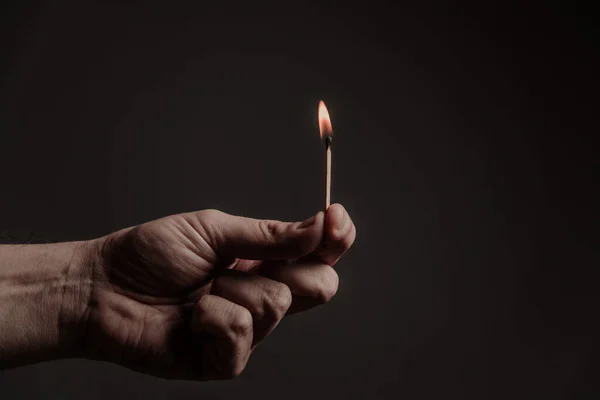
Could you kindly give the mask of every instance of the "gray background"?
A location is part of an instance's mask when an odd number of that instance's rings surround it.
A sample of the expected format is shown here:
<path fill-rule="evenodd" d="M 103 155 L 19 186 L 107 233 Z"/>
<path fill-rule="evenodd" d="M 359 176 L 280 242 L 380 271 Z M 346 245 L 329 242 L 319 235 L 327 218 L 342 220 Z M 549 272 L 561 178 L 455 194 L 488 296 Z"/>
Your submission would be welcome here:
<path fill-rule="evenodd" d="M 41 364 L 0 373 L 1 399 L 221 398 L 300 399 L 352 398 L 467 399 L 594 398 L 599 389 L 597 263 L 597 205 L 592 170 L 597 151 L 590 141 L 597 132 L 598 56 L 596 19 L 581 6 L 530 2 L 515 9 L 486 2 L 486 8 L 457 4 L 393 5 L 377 1 L 338 5 L 319 1 L 194 3 L 191 7 L 164 2 L 108 1 L 22 2 L 7 6 L 3 12 L 0 107 L 0 229 L 55 240 L 86 239 L 169 214 L 211 207 L 246 216 L 298 220 L 315 213 L 323 203 L 323 156 L 317 130 L 316 107 L 319 99 L 327 101 L 334 126 L 333 200 L 345 204 L 359 229 L 355 246 L 339 264 L 341 283 L 338 295 L 329 305 L 286 319 L 267 342 L 256 351 L 242 377 L 230 382 L 198 383 L 156 380 L 109 364 L 73 360 Z"/>

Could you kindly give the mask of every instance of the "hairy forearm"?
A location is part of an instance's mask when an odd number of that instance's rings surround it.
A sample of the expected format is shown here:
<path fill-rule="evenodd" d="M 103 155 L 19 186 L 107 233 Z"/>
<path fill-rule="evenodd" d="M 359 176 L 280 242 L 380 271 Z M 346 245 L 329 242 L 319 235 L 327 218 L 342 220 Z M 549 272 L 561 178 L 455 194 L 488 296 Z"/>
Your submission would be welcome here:
<path fill-rule="evenodd" d="M 89 242 L 69 242 L 65 243 L 26 245 L 0 245 L 0 369 L 76 355 L 81 337 L 81 321 L 84 317 L 91 288 L 91 270 L 88 266 Z"/>

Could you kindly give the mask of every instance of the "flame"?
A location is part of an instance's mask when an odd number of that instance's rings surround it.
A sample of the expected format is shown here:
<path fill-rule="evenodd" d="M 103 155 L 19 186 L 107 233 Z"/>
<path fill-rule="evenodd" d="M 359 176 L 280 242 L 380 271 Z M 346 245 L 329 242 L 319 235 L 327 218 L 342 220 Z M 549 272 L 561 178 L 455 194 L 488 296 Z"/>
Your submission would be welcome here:
<path fill-rule="evenodd" d="M 319 127 L 320 131 L 320 135 L 321 139 L 323 139 L 328 136 L 332 136 L 333 132 L 329 114 L 325 104 L 322 100 L 319 102 L 318 115 Z"/>

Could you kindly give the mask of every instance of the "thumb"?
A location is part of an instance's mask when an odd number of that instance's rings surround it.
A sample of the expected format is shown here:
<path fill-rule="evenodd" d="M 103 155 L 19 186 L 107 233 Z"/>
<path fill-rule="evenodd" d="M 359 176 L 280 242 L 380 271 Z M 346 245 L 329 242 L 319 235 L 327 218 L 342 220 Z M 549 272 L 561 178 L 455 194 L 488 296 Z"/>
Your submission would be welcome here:
<path fill-rule="evenodd" d="M 270 260 L 299 258 L 315 250 L 322 240 L 324 224 L 324 213 L 320 212 L 303 222 L 285 222 L 273 220 L 265 220 L 231 215 L 217 210 L 205 210 L 197 213 L 199 221 L 207 234 L 209 243 L 219 256 L 258 260 Z"/>

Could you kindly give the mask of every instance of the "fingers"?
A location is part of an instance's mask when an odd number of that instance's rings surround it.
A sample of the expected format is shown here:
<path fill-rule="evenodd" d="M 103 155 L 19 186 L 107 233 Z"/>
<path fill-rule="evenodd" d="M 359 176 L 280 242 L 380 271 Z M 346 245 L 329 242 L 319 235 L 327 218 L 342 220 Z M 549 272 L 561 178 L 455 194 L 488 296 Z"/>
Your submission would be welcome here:
<path fill-rule="evenodd" d="M 241 260 L 235 268 L 257 274 L 282 283 L 292 291 L 292 303 L 286 314 L 290 314 L 316 307 L 329 301 L 337 292 L 339 281 L 338 275 L 332 267 L 353 244 L 356 237 L 356 228 L 350 217 L 342 205 L 334 204 L 328 208 L 324 222 L 324 236 L 321 244 L 315 251 L 308 255 L 291 262 L 276 260 L 257 264 L 246 260 Z"/>
<path fill-rule="evenodd" d="M 324 213 L 320 212 L 312 218 L 302 222 L 285 222 L 270 220 L 263 220 L 230 215 L 216 210 L 204 210 L 195 214 L 198 219 L 200 225 L 205 232 L 209 243 L 220 256 L 257 260 L 289 259 L 301 257 L 315 250 L 321 241 L 323 234 Z"/>
<path fill-rule="evenodd" d="M 335 265 L 342 255 L 351 248 L 356 238 L 356 228 L 348 213 L 342 205 L 337 203 L 331 205 L 327 210 L 325 215 L 324 232 L 325 232 L 322 244 L 313 253 L 325 263 L 331 266 Z"/>
<path fill-rule="evenodd" d="M 192 329 L 197 333 L 210 335 L 211 339 L 204 353 L 204 364 L 211 370 L 206 375 L 208 379 L 228 379 L 238 376 L 245 368 L 252 349 L 274 329 L 286 313 L 292 302 L 291 290 L 284 284 L 264 277 L 233 270 L 228 270 L 214 280 L 211 289 L 211 294 L 202 296 L 196 305 L 192 319 Z"/>
<path fill-rule="evenodd" d="M 313 257 L 306 257 L 293 263 L 274 263 L 264 264 L 257 273 L 282 283 L 289 287 L 293 295 L 292 303 L 286 314 L 291 314 L 309 309 L 321 305 L 330 301 L 337 292 L 339 283 L 339 278 L 336 272 L 332 267 Z"/>
<path fill-rule="evenodd" d="M 212 345 L 206 349 L 204 364 L 211 371 L 206 375 L 210 379 L 228 379 L 238 376 L 244 369 L 250 355 L 253 338 L 253 323 L 251 314 L 247 309 L 221 297 L 210 295 L 203 295 L 197 303 L 192 318 L 192 330 L 200 334 L 209 334 L 213 337 Z"/>
<path fill-rule="evenodd" d="M 222 297 L 245 308 L 252 314 L 254 331 L 253 340 L 253 345 L 257 344 L 273 330 L 288 310 L 292 302 L 292 295 L 290 289 L 283 283 L 272 280 L 265 277 L 232 270 L 226 270 L 214 280 L 211 289 L 211 294 Z"/>

